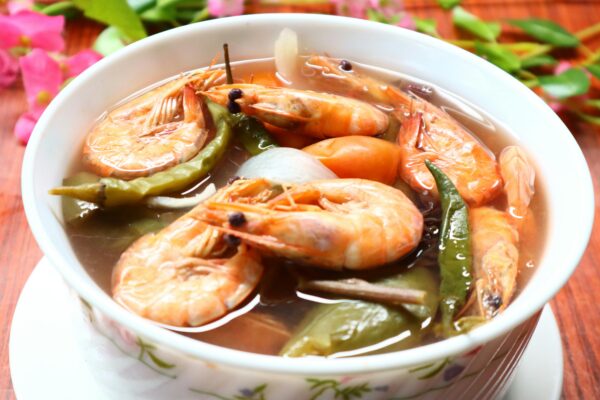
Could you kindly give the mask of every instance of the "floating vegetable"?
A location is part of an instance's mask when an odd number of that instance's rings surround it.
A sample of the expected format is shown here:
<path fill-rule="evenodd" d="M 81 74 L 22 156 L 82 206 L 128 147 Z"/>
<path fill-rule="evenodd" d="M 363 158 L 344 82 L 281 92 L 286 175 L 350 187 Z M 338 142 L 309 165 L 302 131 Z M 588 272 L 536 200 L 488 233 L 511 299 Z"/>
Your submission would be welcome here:
<path fill-rule="evenodd" d="M 99 208 L 96 204 L 70 197 L 61 197 L 64 222 L 70 224 L 79 222 L 89 217 Z M 98 178 L 96 175 L 86 172 L 80 172 L 71 177 L 63 179 L 63 185 L 68 186 L 75 186 L 97 182 Z"/>
<path fill-rule="evenodd" d="M 245 149 L 253 156 L 257 155 L 265 151 L 279 146 L 270 135 L 261 122 L 252 117 L 247 116 L 241 113 L 232 115 L 233 126 L 236 135 L 240 140 Z"/>
<path fill-rule="evenodd" d="M 373 180 L 391 185 L 396 179 L 400 157 L 400 148 L 393 143 L 377 138 L 361 136 L 348 136 L 324 140 L 302 149 L 313 155 L 341 178 L 360 178 Z"/>
<path fill-rule="evenodd" d="M 200 193 L 194 196 L 177 198 L 176 197 L 156 196 L 148 198 L 146 202 L 147 205 L 152 208 L 173 209 L 190 208 L 211 197 L 217 190 L 215 184 L 211 183 Z"/>
<path fill-rule="evenodd" d="M 223 155 L 232 137 L 231 123 L 227 109 L 215 103 L 207 102 L 208 107 L 217 130 L 215 138 L 190 161 L 180 164 L 165 171 L 159 172 L 147 177 L 138 178 L 128 181 L 112 178 L 101 178 L 98 182 L 71 186 L 58 187 L 50 190 L 50 194 L 68 196 L 108 207 L 139 203 L 147 197 L 181 190 L 209 173 Z"/>
<path fill-rule="evenodd" d="M 334 179 L 338 177 L 314 157 L 300 150 L 282 147 L 280 148 L 273 148 L 258 155 L 245 162 L 239 169 L 236 174 L 245 178 L 264 178 L 276 183 L 304 183 L 324 179 Z"/>
<path fill-rule="evenodd" d="M 274 55 L 275 63 L 279 76 L 289 83 L 294 82 L 299 68 L 298 63 L 299 59 L 298 54 L 298 38 L 296 32 L 288 28 L 284 28 L 281 32 L 274 45 Z"/>
<path fill-rule="evenodd" d="M 392 351 L 417 345 L 420 341 L 420 335 L 425 331 L 421 329 L 421 322 L 435 315 L 438 300 L 435 294 L 436 282 L 433 274 L 424 267 L 416 267 L 406 272 L 379 282 L 390 287 L 405 288 L 427 291 L 425 305 L 416 306 L 412 305 L 394 308 L 363 301 L 344 301 L 332 304 L 321 304 L 306 315 L 296 332 L 281 351 L 280 355 L 290 357 L 299 357 L 309 355 L 326 356 L 361 349 L 361 352 L 375 352 L 379 350 Z"/>
<path fill-rule="evenodd" d="M 471 288 L 472 280 L 471 270 L 472 266 L 471 239 L 469 228 L 468 213 L 468 208 L 451 180 L 435 165 L 428 160 L 424 162 L 434 178 L 439 192 L 442 209 L 442 221 L 440 231 L 440 238 L 438 260 L 441 277 L 440 289 L 442 322 L 445 335 L 449 335 L 453 329 L 452 325 L 454 317 L 465 303 L 468 292 Z"/>

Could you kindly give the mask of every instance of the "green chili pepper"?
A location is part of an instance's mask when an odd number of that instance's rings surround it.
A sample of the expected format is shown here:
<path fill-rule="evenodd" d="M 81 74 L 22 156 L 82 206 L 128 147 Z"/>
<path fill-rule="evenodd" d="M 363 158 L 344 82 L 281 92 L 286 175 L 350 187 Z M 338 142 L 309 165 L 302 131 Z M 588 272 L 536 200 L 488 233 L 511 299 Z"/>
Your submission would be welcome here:
<path fill-rule="evenodd" d="M 217 130 L 215 138 L 191 160 L 147 177 L 137 178 L 129 181 L 113 178 L 101 178 L 97 182 L 72 186 L 64 186 L 50 190 L 50 194 L 68 196 L 107 207 L 118 206 L 138 203 L 147 197 L 181 190 L 198 180 L 210 172 L 224 154 L 232 137 L 231 120 L 227 109 L 215 103 L 208 101 L 207 104 Z"/>
<path fill-rule="evenodd" d="M 393 337 L 397 339 L 385 346 L 385 351 L 394 351 L 418 345 L 422 334 L 427 331 L 421 327 L 423 320 L 436 316 L 438 300 L 435 290 L 437 284 L 435 276 L 425 267 L 414 267 L 404 273 L 376 282 L 385 285 L 411 288 L 427 291 L 427 296 L 424 305 L 402 305 L 398 307 L 391 307 L 364 301 L 344 301 L 332 304 L 320 304 L 306 315 L 293 335 L 279 353 L 288 357 L 297 357 L 309 355 L 318 355 L 325 356 L 341 352 L 354 350 L 379 344 Z M 369 352 L 381 352 L 384 348 L 374 348 Z"/>
<path fill-rule="evenodd" d="M 468 208 L 452 182 L 440 169 L 428 160 L 425 160 L 426 166 L 432 174 L 436 182 L 442 208 L 442 220 L 440 230 L 440 238 L 438 260 L 441 277 L 440 289 L 442 321 L 443 331 L 446 336 L 450 335 L 453 329 L 453 318 L 464 304 L 472 283 L 471 268 L 472 264 L 471 241 L 468 220 Z"/>
<path fill-rule="evenodd" d="M 277 143 L 273 139 L 262 124 L 254 118 L 241 113 L 237 113 L 232 116 L 235 133 L 240 140 L 245 149 L 253 156 L 272 148 L 279 147 Z"/>
<path fill-rule="evenodd" d="M 63 217 L 65 222 L 69 224 L 76 224 L 89 218 L 95 211 L 99 209 L 98 205 L 78 199 L 69 197 L 62 197 L 62 203 Z M 63 186 L 75 186 L 97 182 L 99 178 L 95 175 L 87 172 L 80 172 L 71 177 L 63 179 Z"/>

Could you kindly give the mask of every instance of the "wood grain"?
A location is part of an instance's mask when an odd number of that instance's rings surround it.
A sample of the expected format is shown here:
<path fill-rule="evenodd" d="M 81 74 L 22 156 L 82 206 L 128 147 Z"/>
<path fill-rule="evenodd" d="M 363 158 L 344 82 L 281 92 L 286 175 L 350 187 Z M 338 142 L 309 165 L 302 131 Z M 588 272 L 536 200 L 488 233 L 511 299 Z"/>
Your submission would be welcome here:
<path fill-rule="evenodd" d="M 14 400 L 8 365 L 8 341 L 12 315 L 21 289 L 41 254 L 28 228 L 22 206 L 20 187 L 21 165 L 24 149 L 14 138 L 12 132 L 14 124 L 26 105 L 23 91 L 21 86 L 0 91 L 0 158 L 2 165 L 0 176 L 0 400 Z M 567 399 L 585 399 L 600 398 L 600 314 L 597 310 L 600 303 L 600 234 L 599 215 L 597 215 L 590 244 L 575 274 L 551 303 L 559 324 L 563 341 L 565 374 L 564 378 L 563 397 Z M 534 16 L 552 19 L 572 30 L 576 30 L 600 21 L 600 0 L 466 0 L 462 3 L 468 10 L 487 19 L 502 19 Z M 591 169 L 597 205 L 600 198 L 600 130 L 578 123 L 574 123 L 569 126 L 582 149 Z M 72 53 L 89 46 L 102 28 L 97 24 L 86 21 L 75 21 L 68 24 L 66 34 L 67 52 Z M 445 35 L 461 36 L 453 31 L 447 13 L 437 7 L 434 0 L 412 0 L 404 2 L 408 11 L 420 17 L 432 17 L 441 19 L 440 31 Z M 302 11 L 298 8 L 271 8 L 267 11 Z M 327 10 L 313 7 L 307 11 L 323 12 Z M 253 5 L 253 12 L 266 11 Z M 600 44 L 600 37 L 593 45 L 597 48 Z"/>

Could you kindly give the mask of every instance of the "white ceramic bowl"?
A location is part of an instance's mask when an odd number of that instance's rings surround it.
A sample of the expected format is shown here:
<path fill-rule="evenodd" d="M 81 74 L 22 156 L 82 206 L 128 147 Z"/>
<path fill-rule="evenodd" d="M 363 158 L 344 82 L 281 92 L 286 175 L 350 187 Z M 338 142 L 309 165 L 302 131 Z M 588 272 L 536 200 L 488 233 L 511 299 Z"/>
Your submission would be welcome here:
<path fill-rule="evenodd" d="M 587 244 L 593 221 L 593 193 L 590 175 L 582 154 L 571 134 L 556 115 L 536 95 L 506 73 L 474 55 L 430 37 L 396 27 L 354 19 L 318 15 L 274 14 L 229 18 L 194 24 L 156 35 L 133 44 L 96 64 L 71 83 L 51 104 L 38 123 L 28 146 L 23 167 L 22 188 L 26 214 L 37 241 L 45 254 L 79 296 L 85 300 L 90 331 L 82 334 L 91 365 L 112 395 L 146 398 L 232 398 L 237 395 L 249 398 L 331 398 L 353 391 L 364 398 L 491 397 L 501 393 L 535 325 L 538 313 L 566 282 L 576 266 Z M 183 71 L 207 65 L 226 41 L 233 47 L 235 60 L 272 56 L 274 39 L 285 26 L 296 30 L 306 50 L 329 53 L 336 56 L 409 74 L 446 89 L 479 107 L 509 129 L 535 158 L 548 199 L 548 237 L 544 254 L 531 280 L 506 311 L 489 323 L 465 335 L 402 352 L 346 359 L 290 359 L 246 353 L 202 343 L 160 328 L 120 307 L 93 282 L 77 259 L 65 234 L 61 221 L 60 199 L 46 194 L 51 187 L 59 185 L 92 122 L 106 109 L 122 98 L 150 84 Z"/>

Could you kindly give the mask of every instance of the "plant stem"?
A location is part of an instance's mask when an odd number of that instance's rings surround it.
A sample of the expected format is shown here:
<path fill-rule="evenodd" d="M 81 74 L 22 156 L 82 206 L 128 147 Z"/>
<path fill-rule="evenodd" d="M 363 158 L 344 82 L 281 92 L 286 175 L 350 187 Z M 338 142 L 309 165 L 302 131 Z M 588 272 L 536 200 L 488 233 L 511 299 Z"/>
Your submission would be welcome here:
<path fill-rule="evenodd" d="M 581 41 L 587 40 L 588 39 L 596 35 L 600 34 L 600 22 L 599 22 L 581 30 L 575 33 L 575 36 Z"/>
<path fill-rule="evenodd" d="M 194 17 L 191 22 L 192 23 L 199 22 L 208 19 L 210 16 L 210 14 L 207 6 L 205 8 L 199 11 Z"/>

